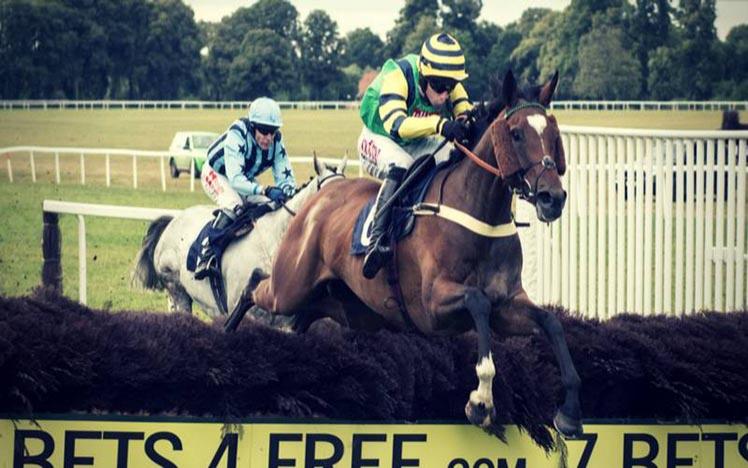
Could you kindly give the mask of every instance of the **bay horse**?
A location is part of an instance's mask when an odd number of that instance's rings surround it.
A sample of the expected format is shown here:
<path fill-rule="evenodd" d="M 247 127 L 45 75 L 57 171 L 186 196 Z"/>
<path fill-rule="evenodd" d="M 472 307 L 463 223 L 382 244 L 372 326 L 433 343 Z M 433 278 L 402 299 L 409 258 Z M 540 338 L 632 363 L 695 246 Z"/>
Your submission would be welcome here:
<path fill-rule="evenodd" d="M 573 438 L 583 434 L 579 396 L 581 383 L 569 353 L 561 324 L 555 315 L 532 303 L 521 284 L 522 250 L 513 222 L 512 205 L 514 191 L 534 205 L 539 220 L 550 223 L 561 215 L 567 197 L 559 177 L 565 172 L 564 152 L 556 119 L 546 113 L 558 81 L 558 72 L 544 85 L 520 90 L 510 70 L 504 78 L 500 97 L 471 111 L 468 148 L 472 148 L 477 159 L 463 158 L 447 171 L 437 172 L 424 201 L 461 211 L 486 229 L 476 231 L 435 215 L 418 218 L 411 234 L 396 245 L 395 265 L 399 272 L 399 293 L 388 284 L 388 276 L 384 269 L 371 281 L 362 276 L 362 257 L 349 254 L 354 223 L 363 206 L 377 194 L 378 183 L 364 178 L 343 180 L 314 195 L 290 224 L 278 250 L 270 276 L 256 270 L 244 293 L 248 306 L 253 303 L 276 314 L 293 315 L 301 332 L 317 319 L 327 318 L 349 327 L 360 329 L 387 328 L 405 330 L 413 328 L 426 335 L 444 335 L 476 330 L 478 337 L 477 389 L 471 392 L 465 408 L 466 417 L 473 423 L 500 437 L 504 428 L 496 423 L 492 389 L 495 367 L 490 348 L 490 331 L 503 335 L 526 335 L 542 330 L 548 338 L 560 368 L 565 397 L 552 422 L 563 436 Z"/>

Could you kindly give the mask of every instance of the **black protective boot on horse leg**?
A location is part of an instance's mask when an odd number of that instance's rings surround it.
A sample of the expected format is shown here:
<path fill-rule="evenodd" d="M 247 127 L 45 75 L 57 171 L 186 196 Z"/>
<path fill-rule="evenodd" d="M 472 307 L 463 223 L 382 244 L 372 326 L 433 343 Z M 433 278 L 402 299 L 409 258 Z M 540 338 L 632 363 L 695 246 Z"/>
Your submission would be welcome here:
<path fill-rule="evenodd" d="M 363 264 L 363 276 L 368 279 L 374 278 L 379 270 L 385 265 L 392 255 L 388 232 L 392 209 L 392 203 L 388 203 L 397 190 L 406 171 L 404 168 L 394 166 L 390 168 L 377 196 L 375 204 L 375 211 L 370 233 L 370 242 Z"/>
<path fill-rule="evenodd" d="M 217 211 L 216 217 L 213 222 L 207 235 L 202 244 L 201 249 L 195 270 L 195 279 L 200 280 L 215 272 L 218 264 L 217 251 L 218 248 L 216 244 L 222 241 L 222 238 L 235 221 L 236 215 L 232 210 L 222 209 Z"/>

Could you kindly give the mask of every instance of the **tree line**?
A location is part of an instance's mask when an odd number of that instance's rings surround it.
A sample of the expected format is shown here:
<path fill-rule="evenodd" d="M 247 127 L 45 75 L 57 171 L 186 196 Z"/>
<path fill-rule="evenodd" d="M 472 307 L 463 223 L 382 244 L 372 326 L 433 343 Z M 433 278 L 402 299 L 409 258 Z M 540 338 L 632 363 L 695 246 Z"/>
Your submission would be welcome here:
<path fill-rule="evenodd" d="M 536 8 L 525 10 L 520 19 L 504 27 L 479 19 L 483 0 L 406 0 L 384 41 L 367 27 L 341 35 L 337 23 L 324 10 L 313 10 L 304 20 L 288 0 L 259 0 L 214 23 L 195 20 L 192 9 L 178 0 L 0 0 L 0 97 L 6 99 L 161 99 L 249 100 L 263 94 L 282 100 L 331 100 L 356 98 L 359 78 L 369 69 L 378 69 L 385 59 L 418 52 L 422 41 L 438 30 L 454 34 L 465 49 L 469 76 L 465 86 L 475 99 L 489 97 L 493 80 L 510 68 L 522 81 L 539 82 L 558 68 L 561 78 L 557 99 L 646 99 L 665 100 L 748 99 L 748 24 L 732 28 L 724 42 L 717 38 L 715 0 L 575 0 L 563 11 Z"/>

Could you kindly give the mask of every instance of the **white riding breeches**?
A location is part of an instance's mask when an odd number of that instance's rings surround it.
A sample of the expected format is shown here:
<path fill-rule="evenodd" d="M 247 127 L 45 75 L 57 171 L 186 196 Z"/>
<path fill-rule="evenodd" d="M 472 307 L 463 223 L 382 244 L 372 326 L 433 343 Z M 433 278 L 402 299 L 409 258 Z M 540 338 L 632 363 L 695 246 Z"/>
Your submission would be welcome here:
<path fill-rule="evenodd" d="M 364 126 L 359 137 L 357 145 L 362 166 L 369 175 L 383 180 L 390 167 L 395 166 L 406 169 L 410 167 L 415 159 L 426 154 L 432 153 L 444 141 L 441 136 L 432 136 L 421 138 L 405 146 L 401 146 L 388 137 L 374 133 Z M 436 153 L 435 158 L 437 163 L 447 160 L 454 146 L 451 142 L 446 144 Z"/>
<path fill-rule="evenodd" d="M 248 202 L 253 203 L 264 203 L 271 200 L 263 195 L 254 195 L 242 196 L 236 190 L 232 188 L 226 176 L 222 175 L 216 171 L 206 162 L 203 166 L 201 173 L 201 180 L 204 191 L 220 208 L 232 211 L 238 206 L 240 206 Z"/>

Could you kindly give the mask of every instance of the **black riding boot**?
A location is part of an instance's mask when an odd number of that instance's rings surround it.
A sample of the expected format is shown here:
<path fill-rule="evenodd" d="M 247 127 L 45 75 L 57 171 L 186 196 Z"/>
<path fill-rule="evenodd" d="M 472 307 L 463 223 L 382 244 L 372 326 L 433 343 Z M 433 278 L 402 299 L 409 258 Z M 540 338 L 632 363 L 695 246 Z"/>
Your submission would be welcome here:
<path fill-rule="evenodd" d="M 370 241 L 364 261 L 363 266 L 363 274 L 365 278 L 370 279 L 374 278 L 379 270 L 385 265 L 392 255 L 388 230 L 391 216 L 392 204 L 386 207 L 383 207 L 393 196 L 400 184 L 405 173 L 405 169 L 397 167 L 391 167 L 379 191 L 375 205 L 375 210 L 374 219 L 370 228 Z"/>
<path fill-rule="evenodd" d="M 200 253 L 197 260 L 197 264 L 195 270 L 195 279 L 200 280 L 213 273 L 217 267 L 218 259 L 216 255 L 216 243 L 220 241 L 226 231 L 233 223 L 236 216 L 233 211 L 222 209 L 217 212 L 216 217 L 213 222 L 207 236 L 203 240 Z"/>

